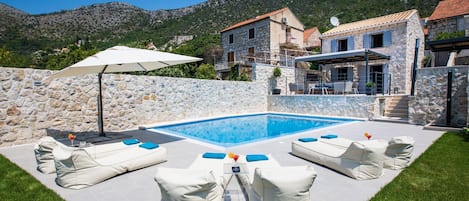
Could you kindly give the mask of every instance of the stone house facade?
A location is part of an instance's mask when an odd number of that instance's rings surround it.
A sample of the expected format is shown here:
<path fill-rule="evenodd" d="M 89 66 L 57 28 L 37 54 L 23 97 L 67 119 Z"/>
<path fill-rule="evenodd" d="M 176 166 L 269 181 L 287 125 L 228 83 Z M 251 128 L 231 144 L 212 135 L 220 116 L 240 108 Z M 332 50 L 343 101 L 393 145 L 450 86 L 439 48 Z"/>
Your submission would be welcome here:
<path fill-rule="evenodd" d="M 281 66 L 294 66 L 293 57 L 287 58 L 288 55 L 279 53 L 280 49 L 288 49 L 303 50 L 304 26 L 292 12 L 289 8 L 282 8 L 282 9 L 261 15 L 254 18 L 243 21 L 226 28 L 221 31 L 221 40 L 223 51 L 223 55 L 220 62 L 216 64 L 217 73 L 229 71 L 234 64 L 238 64 L 243 65 L 249 68 L 256 62 Z"/>
<path fill-rule="evenodd" d="M 417 38 L 419 47 L 417 54 L 419 68 L 424 52 L 424 33 L 419 19 L 418 10 L 409 10 L 407 11 L 345 24 L 341 24 L 330 30 L 322 34 L 322 54 L 327 62 L 322 68 L 326 75 L 324 79 L 325 82 L 349 81 L 353 81 L 353 87 L 357 89 L 359 93 L 364 93 L 366 89 L 366 82 L 372 81 L 376 84 L 378 93 L 388 94 L 389 92 L 409 94 L 411 89 L 411 77 L 415 54 Z M 357 55 L 348 56 L 342 60 L 333 60 L 349 53 L 361 52 L 359 50 L 367 53 L 369 49 L 376 54 L 381 56 L 376 59 L 370 60 L 357 59 Z"/>
<path fill-rule="evenodd" d="M 445 0 L 439 2 L 439 3 L 430 17 L 429 17 L 426 25 L 428 29 L 428 36 L 429 40 L 434 40 L 440 33 L 447 32 L 465 31 L 465 36 L 469 36 L 469 1 L 465 0 Z"/>
<path fill-rule="evenodd" d="M 321 39 L 320 41 L 321 34 L 318 28 L 316 27 L 311 27 L 313 28 L 306 29 L 304 32 L 303 42 L 304 44 L 304 48 L 310 51 L 311 51 L 315 48 L 320 48 L 321 46 Z"/>

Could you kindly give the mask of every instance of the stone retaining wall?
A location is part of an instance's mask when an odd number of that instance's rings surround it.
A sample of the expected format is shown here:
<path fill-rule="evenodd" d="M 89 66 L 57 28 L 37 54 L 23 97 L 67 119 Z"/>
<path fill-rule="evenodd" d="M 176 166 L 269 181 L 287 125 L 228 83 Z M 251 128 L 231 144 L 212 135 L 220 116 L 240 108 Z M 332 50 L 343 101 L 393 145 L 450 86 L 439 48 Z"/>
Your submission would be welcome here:
<path fill-rule="evenodd" d="M 409 96 L 409 123 L 424 125 L 428 124 L 437 125 L 446 125 L 447 99 L 447 89 L 448 71 L 452 70 L 453 74 L 452 92 L 451 119 L 448 125 L 455 127 L 462 127 L 467 125 L 468 121 L 468 115 L 469 111 L 468 106 L 468 75 L 469 67 L 451 67 L 431 68 L 417 69 L 417 77 L 415 85 L 415 97 Z"/>
<path fill-rule="evenodd" d="M 376 96 L 352 95 L 342 96 L 344 95 L 298 95 L 294 96 L 268 96 L 268 111 L 277 112 L 297 113 L 314 115 L 335 116 L 345 117 L 372 118 L 379 114 L 379 104 Z"/>
<path fill-rule="evenodd" d="M 281 76 L 275 79 L 277 80 L 273 82 L 272 77 L 273 71 L 276 66 L 269 65 L 265 64 L 256 64 L 254 65 L 253 66 L 253 81 L 267 84 L 267 94 L 271 94 L 274 83 L 276 86 L 275 88 L 281 89 L 281 95 L 287 95 L 292 94 L 292 93 L 289 88 L 289 83 L 296 83 L 295 69 L 290 67 L 280 66 L 279 67 L 281 71 Z"/>
<path fill-rule="evenodd" d="M 247 113 L 262 112 L 267 111 L 267 93 L 266 84 L 259 82 L 242 82 L 147 76 L 139 76 L 112 74 L 104 74 L 103 79 L 103 97 L 104 131 L 120 131 L 130 129 L 135 129 L 140 125 L 168 121 L 206 117 Z M 50 75 L 53 71 L 19 68 L 0 68 L 0 146 L 7 146 L 35 141 L 46 134 L 46 129 L 79 132 L 97 130 L 97 106 L 98 80 L 96 75 L 89 75 L 67 78 L 56 79 L 49 82 L 38 83 Z"/>

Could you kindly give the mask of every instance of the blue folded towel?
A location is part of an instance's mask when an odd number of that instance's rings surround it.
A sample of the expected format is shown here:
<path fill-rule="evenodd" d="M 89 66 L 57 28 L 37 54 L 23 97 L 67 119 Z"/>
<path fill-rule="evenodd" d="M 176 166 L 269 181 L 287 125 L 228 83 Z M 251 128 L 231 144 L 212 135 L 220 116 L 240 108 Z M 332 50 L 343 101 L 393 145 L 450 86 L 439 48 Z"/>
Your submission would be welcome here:
<path fill-rule="evenodd" d="M 127 139 L 123 140 L 123 143 L 126 145 L 130 145 L 139 143 L 139 140 L 134 138 L 130 139 Z"/>
<path fill-rule="evenodd" d="M 317 141 L 317 138 L 299 138 L 298 140 L 302 142 L 313 142 Z"/>
<path fill-rule="evenodd" d="M 259 161 L 264 160 L 268 160 L 268 157 L 266 155 L 262 154 L 254 154 L 250 155 L 246 155 L 246 158 L 247 162 Z"/>
<path fill-rule="evenodd" d="M 338 136 L 334 134 L 327 134 L 329 135 L 325 135 L 321 136 L 321 138 L 330 139 L 337 138 Z"/>
<path fill-rule="evenodd" d="M 225 153 L 215 153 L 207 152 L 205 153 L 204 153 L 202 157 L 204 158 L 219 159 L 224 159 L 226 155 Z"/>
<path fill-rule="evenodd" d="M 139 147 L 141 147 L 147 149 L 154 149 L 159 147 L 159 145 L 151 142 L 146 142 L 144 143 L 139 145 Z"/>

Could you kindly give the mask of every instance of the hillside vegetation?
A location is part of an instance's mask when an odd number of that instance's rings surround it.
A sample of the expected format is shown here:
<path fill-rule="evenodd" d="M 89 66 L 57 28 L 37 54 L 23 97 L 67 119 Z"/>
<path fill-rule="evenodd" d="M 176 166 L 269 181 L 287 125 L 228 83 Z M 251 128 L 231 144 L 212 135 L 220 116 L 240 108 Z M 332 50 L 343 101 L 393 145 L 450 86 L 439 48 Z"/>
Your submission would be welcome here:
<path fill-rule="evenodd" d="M 6 52 L 15 58 L 10 62 L 0 61 L 1 65 L 41 68 L 49 68 L 33 62 L 33 57 L 39 51 L 46 55 L 56 54 L 53 49 L 67 47 L 78 39 L 85 39 L 98 51 L 114 45 L 124 45 L 141 44 L 151 40 L 158 48 L 177 35 L 191 35 L 208 39 L 207 45 L 213 47 L 213 38 L 219 36 L 219 31 L 234 23 L 285 7 L 289 7 L 307 28 L 317 26 L 322 33 L 332 27 L 329 23 L 329 18 L 336 15 L 342 23 L 345 23 L 412 9 L 418 9 L 422 17 L 429 16 L 433 11 L 439 0 L 326 0 L 210 0 L 201 4 L 181 9 L 149 11 L 131 5 L 120 3 L 97 4 L 72 10 L 40 15 L 31 15 L 0 3 L 0 52 Z M 198 56 L 202 53 L 183 51 L 192 56 Z M 196 46 L 207 46 L 203 41 L 196 41 Z M 213 52 L 212 48 L 198 48 Z"/>

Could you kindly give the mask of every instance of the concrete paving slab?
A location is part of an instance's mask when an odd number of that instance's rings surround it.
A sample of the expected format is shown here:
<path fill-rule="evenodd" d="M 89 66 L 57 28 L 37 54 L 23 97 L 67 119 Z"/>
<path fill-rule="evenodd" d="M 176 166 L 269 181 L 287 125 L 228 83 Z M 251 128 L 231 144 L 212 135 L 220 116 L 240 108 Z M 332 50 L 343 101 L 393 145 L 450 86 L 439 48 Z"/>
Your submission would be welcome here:
<path fill-rule="evenodd" d="M 355 180 L 327 168 L 291 155 L 291 142 L 301 137 L 317 137 L 329 133 L 335 133 L 342 137 L 357 140 L 364 140 L 364 132 L 371 133 L 373 139 L 388 139 L 392 137 L 406 135 L 411 136 L 416 140 L 413 161 L 420 155 L 437 139 L 445 132 L 441 131 L 424 130 L 422 126 L 381 122 L 366 121 L 345 124 L 316 130 L 311 132 L 282 137 L 275 139 L 233 147 L 221 150 L 213 146 L 206 146 L 201 143 L 195 143 L 190 140 L 164 135 L 142 130 L 127 131 L 123 133 L 133 136 L 143 141 L 153 141 L 168 149 L 168 161 L 164 163 L 128 173 L 115 177 L 91 187 L 79 190 L 64 189 L 56 184 L 54 174 L 49 175 L 43 174 L 36 170 L 36 164 L 33 152 L 33 144 L 29 144 L 11 147 L 0 148 L 0 153 L 24 169 L 49 188 L 55 191 L 66 200 L 77 201 L 152 200 L 161 200 L 161 195 L 157 184 L 153 178 L 158 167 L 187 168 L 199 153 L 210 151 L 231 151 L 238 154 L 263 153 L 270 153 L 282 166 L 311 165 L 317 171 L 318 175 L 311 189 L 312 196 L 310 200 L 339 200 L 362 201 L 369 199 L 402 171 L 384 170 L 384 175 L 378 179 L 361 181 Z M 228 198 L 234 200 L 245 200 L 242 195 Z M 239 190 L 234 187 L 231 192 L 235 193 Z"/>

